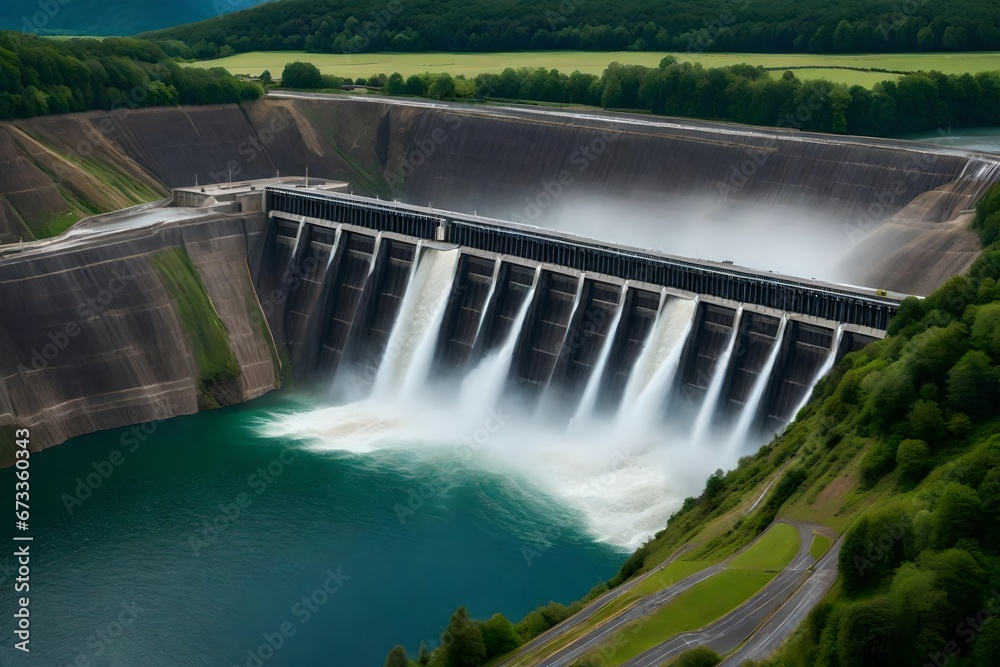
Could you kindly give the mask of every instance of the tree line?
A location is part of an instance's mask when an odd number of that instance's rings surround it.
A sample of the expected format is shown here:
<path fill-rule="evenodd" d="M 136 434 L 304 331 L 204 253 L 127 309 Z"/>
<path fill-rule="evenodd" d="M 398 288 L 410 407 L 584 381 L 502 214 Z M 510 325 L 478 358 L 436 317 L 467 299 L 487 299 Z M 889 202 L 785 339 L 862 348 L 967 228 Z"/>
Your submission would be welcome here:
<path fill-rule="evenodd" d="M 148 41 L 128 38 L 52 40 L 14 32 L 0 32 L 0 120 L 100 109 L 111 109 L 184 104 L 208 104 L 234 102 L 259 98 L 264 91 L 260 86 L 239 81 L 222 68 L 208 69 L 181 67 L 158 46 Z"/>
<path fill-rule="evenodd" d="M 656 67 L 612 63 L 601 76 L 576 72 L 568 75 L 554 69 L 536 68 L 506 69 L 501 74 L 481 74 L 472 79 L 446 73 L 403 76 L 398 73 L 361 79 L 367 85 L 377 85 L 387 94 L 463 100 L 503 99 L 600 106 L 609 109 L 638 110 L 660 114 L 840 134 L 889 137 L 938 129 L 1000 125 L 1000 71 L 971 74 L 945 74 L 934 71 L 913 73 L 875 84 L 872 89 L 821 80 L 801 80 L 790 70 L 775 78 L 762 67 L 743 64 L 708 69 L 699 63 L 679 62 L 669 55 Z M 358 81 L 320 75 L 314 66 L 295 62 L 294 69 L 308 71 L 310 75 L 281 82 L 287 87 L 340 88 L 343 83 Z"/>
<path fill-rule="evenodd" d="M 562 0 L 554 2 L 439 0 L 365 0 L 346 4 L 336 0 L 285 0 L 197 23 L 143 34 L 170 44 L 178 56 L 204 59 L 251 51 L 300 50 L 331 53 L 440 51 L 469 52 L 544 50 L 633 50 L 792 53 L 878 53 L 932 51 L 1000 50 L 1000 35 L 992 0 L 849 0 L 843 3 L 826 0 L 753 0 L 736 4 L 725 0 L 634 0 L 626 4 L 594 0 Z"/>

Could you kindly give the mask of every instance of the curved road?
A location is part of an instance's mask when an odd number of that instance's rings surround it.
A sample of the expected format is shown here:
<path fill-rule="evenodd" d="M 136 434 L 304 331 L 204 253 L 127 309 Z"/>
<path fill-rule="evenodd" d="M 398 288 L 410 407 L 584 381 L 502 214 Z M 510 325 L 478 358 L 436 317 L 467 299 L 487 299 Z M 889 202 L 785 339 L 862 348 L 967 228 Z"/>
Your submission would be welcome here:
<path fill-rule="evenodd" d="M 690 543 L 679 548 L 667 559 L 657 567 L 597 597 L 583 609 L 561 623 L 548 630 L 518 649 L 510 656 L 496 665 L 496 667 L 508 667 L 524 660 L 553 640 L 571 630 L 609 604 L 632 589 L 647 578 L 659 572 L 696 546 L 698 543 Z M 693 574 L 670 587 L 654 594 L 659 597 L 680 586 L 685 587 L 668 596 L 667 601 L 704 579 L 698 576 L 716 574 L 723 566 L 724 562 Z M 777 470 L 751 505 L 742 512 L 743 517 L 749 515 L 762 501 L 770 491 L 782 474 L 796 459 L 794 455 Z M 749 548 L 749 544 L 739 550 Z M 688 586 L 688 581 L 693 579 Z"/>
<path fill-rule="evenodd" d="M 773 654 L 794 631 L 807 615 L 831 589 L 838 576 L 837 562 L 843 538 L 839 538 L 819 560 L 812 575 L 775 614 L 771 616 L 744 646 L 721 663 L 721 667 L 735 667 L 749 660 L 762 660 Z"/>
<path fill-rule="evenodd" d="M 801 604 L 789 606 L 787 602 L 818 575 L 824 575 L 816 583 L 828 581 L 831 585 L 836 576 L 836 561 L 835 552 L 839 552 L 839 541 L 820 561 L 824 569 L 817 568 L 815 575 L 811 570 L 815 560 L 810 553 L 813 530 L 830 534 L 828 528 L 791 520 L 782 520 L 798 528 L 801 540 L 799 552 L 788 566 L 755 595 L 721 619 L 700 630 L 678 635 L 624 663 L 623 667 L 655 667 L 674 658 L 694 646 L 704 645 L 723 655 L 731 652 L 752 636 L 756 638 L 758 629 L 765 623 L 770 624 L 776 617 L 779 625 L 791 632 L 796 626 L 788 621 L 793 606 L 803 616 L 826 594 L 821 585 L 810 585 L 811 595 Z M 748 646 L 751 653 L 756 654 L 768 648 L 774 641 L 758 645 L 753 639 Z M 815 600 L 809 605 L 808 600 Z"/>
<path fill-rule="evenodd" d="M 708 644 L 722 653 L 727 653 L 745 641 L 763 621 L 782 605 L 809 575 L 805 572 L 814 561 L 809 552 L 813 530 L 828 530 L 822 527 L 789 520 L 780 520 L 796 527 L 800 533 L 800 549 L 789 565 L 760 591 L 745 603 L 719 621 L 700 631 L 676 636 L 623 664 L 631 666 L 654 667 L 697 644 Z M 723 570 L 730 560 L 757 541 L 755 540 L 722 562 L 692 575 L 671 586 L 645 598 L 574 643 L 536 663 L 540 667 L 564 667 L 588 653 L 622 644 L 626 638 L 627 626 L 649 615 L 670 602 L 683 592 Z"/>

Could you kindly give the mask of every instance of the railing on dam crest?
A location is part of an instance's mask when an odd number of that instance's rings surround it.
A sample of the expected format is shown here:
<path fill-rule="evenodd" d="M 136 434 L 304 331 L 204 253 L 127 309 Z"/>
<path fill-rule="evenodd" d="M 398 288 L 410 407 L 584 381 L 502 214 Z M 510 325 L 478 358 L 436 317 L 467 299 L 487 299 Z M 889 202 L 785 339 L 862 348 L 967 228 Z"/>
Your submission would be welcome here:
<path fill-rule="evenodd" d="M 603 242 L 538 228 L 474 216 L 343 194 L 280 186 L 267 187 L 265 210 L 400 234 L 422 239 L 444 241 L 467 247 L 634 281 L 638 281 L 884 331 L 899 305 L 899 299 L 874 290 L 866 290 L 773 274 L 729 265 L 671 256 L 666 254 Z"/>

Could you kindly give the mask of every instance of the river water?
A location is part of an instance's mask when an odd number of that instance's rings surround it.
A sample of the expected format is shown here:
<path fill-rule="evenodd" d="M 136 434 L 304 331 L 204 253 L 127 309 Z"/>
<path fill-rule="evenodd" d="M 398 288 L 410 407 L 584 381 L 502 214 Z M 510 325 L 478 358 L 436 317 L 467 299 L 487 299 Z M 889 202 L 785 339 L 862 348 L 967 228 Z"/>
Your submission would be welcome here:
<path fill-rule="evenodd" d="M 285 393 L 242 406 L 76 438 L 31 457 L 31 661 L 16 652 L 13 664 L 69 665 L 85 656 L 93 665 L 381 665 L 389 648 L 401 642 L 413 656 L 421 640 L 435 643 L 455 606 L 463 603 L 479 618 L 500 611 L 515 621 L 535 606 L 553 600 L 569 603 L 615 573 L 626 550 L 591 538 L 576 514 L 528 480 L 484 466 L 462 465 L 434 443 L 397 448 L 316 447 L 268 428 L 275 420 L 320 408 L 311 398 Z M 13 557 L 0 558 L 2 608 L 13 609 Z M 13 469 L 0 470 L 1 488 L 13 489 Z M 3 636 L 12 637 L 11 615 L 4 613 Z"/>

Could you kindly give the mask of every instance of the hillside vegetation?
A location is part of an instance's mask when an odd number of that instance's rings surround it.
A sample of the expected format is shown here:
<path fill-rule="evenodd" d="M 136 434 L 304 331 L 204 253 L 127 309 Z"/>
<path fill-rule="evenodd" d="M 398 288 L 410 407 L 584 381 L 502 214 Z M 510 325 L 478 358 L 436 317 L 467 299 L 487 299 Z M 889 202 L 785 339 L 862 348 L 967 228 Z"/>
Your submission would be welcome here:
<path fill-rule="evenodd" d="M 317 67 L 301 63 L 289 63 L 284 72 L 311 66 L 312 78 L 283 76 L 283 85 L 290 87 L 338 87 L 345 82 L 376 86 L 389 95 L 410 95 L 441 99 L 482 99 L 525 100 L 563 104 L 580 104 L 705 119 L 832 133 L 890 137 L 942 128 L 1000 126 L 1000 72 L 954 75 L 937 72 L 918 72 L 875 84 L 872 89 L 823 81 L 803 81 L 788 70 L 775 80 L 765 68 L 743 64 L 709 69 L 668 55 L 655 67 L 611 63 L 601 76 L 576 71 L 569 75 L 544 68 L 505 69 L 501 74 L 481 74 L 473 79 L 446 73 L 403 76 L 398 73 L 351 80 L 321 74 Z"/>
<path fill-rule="evenodd" d="M 0 120 L 98 109 L 111 110 L 178 104 L 212 104 L 257 99 L 264 92 L 259 86 L 239 81 L 222 68 L 208 70 L 180 67 L 157 46 L 147 41 L 126 38 L 54 40 L 11 32 L 0 32 Z"/>
<path fill-rule="evenodd" d="M 840 582 L 769 665 L 787 667 L 945 664 L 953 655 L 976 667 L 1000 665 L 1000 393 L 1000 221 L 1000 186 L 995 187 L 979 202 L 976 225 L 988 247 L 966 275 L 955 277 L 927 299 L 908 298 L 890 325 L 887 338 L 846 356 L 816 388 L 812 399 L 782 436 L 741 461 L 735 470 L 710 476 L 700 497 L 687 499 L 665 528 L 630 557 L 607 586 L 613 588 L 663 562 L 678 547 L 689 544 L 687 558 L 713 559 L 757 538 L 778 516 L 804 517 L 847 532 L 839 558 Z M 479 622 L 459 608 L 433 653 L 422 650 L 416 665 L 479 665 L 526 642 L 583 606 L 579 601 L 568 608 L 553 602 L 513 624 L 499 615 Z M 708 528 L 746 502 L 754 490 L 787 465 L 765 502 L 721 534 Z M 386 664 L 407 665 L 404 651 L 398 646 Z M 604 589 L 599 586 L 585 600 L 590 600 Z"/>
<path fill-rule="evenodd" d="M 636 0 L 626 3 L 610 3 L 603 0 L 565 0 L 558 2 L 459 0 L 363 0 L 352 4 L 334 0 L 282 0 L 200 23 L 159 31 L 152 36 L 161 41 L 176 40 L 192 47 L 190 54 L 200 59 L 258 50 L 302 50 L 328 52 L 500 51 L 570 49 L 601 51 L 629 50 L 808 53 L 885 53 L 890 52 L 1000 50 L 1000 30 L 996 23 L 996 5 L 990 0 L 924 0 L 907 4 L 892 0 L 797 0 L 750 0 L 736 4 L 725 0 Z"/>
<path fill-rule="evenodd" d="M 645 51 L 590 52 L 586 51 L 550 51 L 467 53 L 381 53 L 377 54 L 311 53 L 283 51 L 241 53 L 225 58 L 189 63 L 194 67 L 223 67 L 235 75 L 244 74 L 259 76 L 266 70 L 276 76 L 288 62 L 307 60 L 319 68 L 322 74 L 344 77 L 371 77 L 383 73 L 398 72 L 405 77 L 416 74 L 446 72 L 454 76 L 462 75 L 473 78 L 480 74 L 499 74 L 508 68 L 517 69 L 523 67 L 601 75 L 611 62 L 655 68 L 665 56 L 672 56 L 681 62 L 701 63 L 705 67 L 718 67 L 745 64 L 765 67 L 773 78 L 780 78 L 784 70 L 792 70 L 801 79 L 825 79 L 836 83 L 857 84 L 870 88 L 880 81 L 897 79 L 899 74 L 935 70 L 949 75 L 1000 70 L 1000 53 L 927 53 L 846 55 L 792 54 L 704 53 Z"/>

